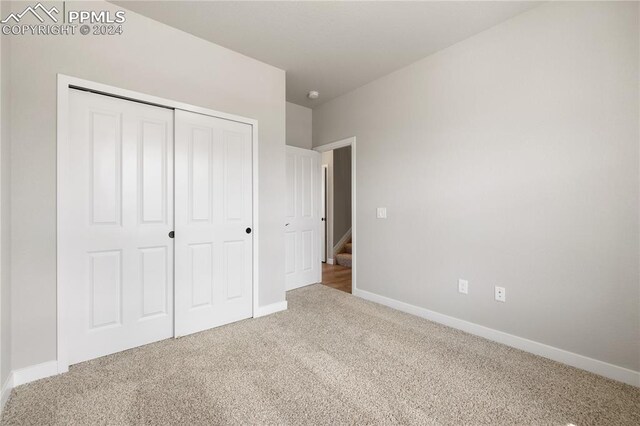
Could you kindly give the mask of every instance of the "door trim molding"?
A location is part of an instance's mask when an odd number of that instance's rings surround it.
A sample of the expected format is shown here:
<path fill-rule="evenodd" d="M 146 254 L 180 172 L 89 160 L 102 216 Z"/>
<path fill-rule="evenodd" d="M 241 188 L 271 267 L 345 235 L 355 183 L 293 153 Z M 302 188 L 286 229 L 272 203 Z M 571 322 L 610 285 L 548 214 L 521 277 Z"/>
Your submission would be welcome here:
<path fill-rule="evenodd" d="M 321 160 L 321 177 L 320 175 L 321 183 L 321 205 L 324 209 L 321 213 L 321 215 L 324 219 L 322 226 L 323 230 L 324 241 L 320 240 L 322 248 L 322 242 L 324 242 L 324 254 L 321 250 L 321 262 L 324 256 L 324 262 L 327 262 L 329 258 L 329 241 L 328 237 L 329 229 L 329 214 L 328 216 L 329 209 L 328 200 L 329 202 L 328 192 L 329 164 L 322 164 L 322 157 Z M 322 278 L 322 270 L 320 273 L 320 282 Z"/>
<path fill-rule="evenodd" d="M 61 155 L 68 143 L 69 137 L 69 90 L 73 88 L 86 90 L 104 95 L 171 109 L 177 109 L 243 123 L 252 126 L 252 200 L 253 260 L 252 264 L 253 282 L 253 318 L 259 311 L 259 238 L 260 231 L 259 220 L 259 148 L 258 137 L 259 133 L 257 120 L 167 99 L 155 96 L 57 73 L 57 131 L 56 140 L 57 144 L 56 161 L 57 166 L 56 199 L 57 203 L 56 214 L 56 251 L 57 255 L 56 266 L 56 272 L 57 292 L 56 296 L 57 316 L 57 333 L 56 337 L 57 349 L 57 374 L 67 372 L 69 368 L 67 352 L 68 348 L 64 327 L 65 314 L 63 295 L 67 290 L 60 278 L 60 242 L 57 237 L 61 229 L 60 216 L 58 212 L 60 205 L 60 197 L 58 184 L 61 180 Z"/>
<path fill-rule="evenodd" d="M 348 137 L 334 142 L 312 148 L 314 150 L 321 153 L 334 150 L 342 147 L 351 146 L 351 178 L 352 192 L 351 196 L 352 218 L 351 234 L 354 242 L 352 256 L 352 294 L 356 294 L 357 288 L 357 245 L 358 247 L 356 226 L 357 222 L 357 203 L 356 190 L 357 186 L 356 173 L 356 136 Z"/>

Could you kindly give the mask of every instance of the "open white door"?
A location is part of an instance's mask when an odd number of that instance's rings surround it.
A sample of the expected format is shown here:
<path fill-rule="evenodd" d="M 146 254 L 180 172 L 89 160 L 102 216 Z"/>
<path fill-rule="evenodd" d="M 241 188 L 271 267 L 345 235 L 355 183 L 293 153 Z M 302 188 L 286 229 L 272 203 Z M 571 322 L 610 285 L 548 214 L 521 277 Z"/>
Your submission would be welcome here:
<path fill-rule="evenodd" d="M 175 331 L 176 337 L 185 335 L 251 317 L 253 292 L 252 259 L 253 254 L 252 213 L 252 125 L 184 111 L 175 110 L 176 139 L 175 144 L 175 299 Z"/>
<path fill-rule="evenodd" d="M 173 114 L 172 110 L 81 91 L 69 89 L 70 115 L 68 143 L 63 144 L 59 152 L 59 253 L 59 280 L 65 285 L 64 306 L 61 319 L 65 325 L 69 365 L 153 342 L 173 336 L 173 243 L 168 234 L 173 228 Z"/>
<path fill-rule="evenodd" d="M 320 192 L 321 194 L 320 163 L 321 155 L 317 152 L 294 147 L 286 146 L 286 186 L 285 252 L 286 289 L 290 290 L 321 281 L 320 238 L 321 214 Z"/>

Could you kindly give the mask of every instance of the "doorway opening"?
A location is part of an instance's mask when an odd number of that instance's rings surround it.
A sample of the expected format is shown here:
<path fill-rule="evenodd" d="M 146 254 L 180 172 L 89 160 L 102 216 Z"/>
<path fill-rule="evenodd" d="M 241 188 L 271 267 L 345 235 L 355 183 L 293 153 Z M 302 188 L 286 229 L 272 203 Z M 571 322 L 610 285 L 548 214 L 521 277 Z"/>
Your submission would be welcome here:
<path fill-rule="evenodd" d="M 316 148 L 321 154 L 321 183 L 322 187 L 321 196 L 321 210 L 322 214 L 321 237 L 322 283 L 332 288 L 350 293 L 354 291 L 355 273 L 355 205 L 355 138 L 351 138 Z"/>

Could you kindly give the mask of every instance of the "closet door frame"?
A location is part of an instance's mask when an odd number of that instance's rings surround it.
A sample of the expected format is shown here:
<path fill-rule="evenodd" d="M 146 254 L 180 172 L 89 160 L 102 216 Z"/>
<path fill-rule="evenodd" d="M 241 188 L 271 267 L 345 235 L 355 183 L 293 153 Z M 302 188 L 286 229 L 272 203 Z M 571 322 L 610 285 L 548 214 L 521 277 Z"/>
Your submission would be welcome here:
<path fill-rule="evenodd" d="M 71 320 L 64 315 L 68 311 L 65 304 L 70 300 L 67 295 L 68 289 L 61 275 L 61 258 L 65 252 L 65 248 L 58 235 L 67 231 L 62 225 L 59 213 L 64 200 L 61 196 L 59 185 L 62 181 L 62 170 L 67 166 L 64 162 L 69 148 L 69 122 L 70 118 L 69 99 L 70 90 L 79 89 L 136 102 L 173 109 L 178 109 L 247 124 L 252 127 L 252 209 L 253 257 L 252 262 L 253 276 L 252 297 L 253 317 L 259 316 L 258 302 L 259 298 L 259 236 L 260 232 L 259 219 L 258 188 L 259 173 L 258 166 L 258 120 L 226 113 L 120 88 L 62 74 L 57 74 L 57 208 L 56 212 L 57 230 L 56 240 L 57 260 L 57 301 L 57 374 L 69 371 L 68 351 L 69 347 L 66 322 Z M 175 302 L 175 281 L 174 283 L 174 304 Z"/>

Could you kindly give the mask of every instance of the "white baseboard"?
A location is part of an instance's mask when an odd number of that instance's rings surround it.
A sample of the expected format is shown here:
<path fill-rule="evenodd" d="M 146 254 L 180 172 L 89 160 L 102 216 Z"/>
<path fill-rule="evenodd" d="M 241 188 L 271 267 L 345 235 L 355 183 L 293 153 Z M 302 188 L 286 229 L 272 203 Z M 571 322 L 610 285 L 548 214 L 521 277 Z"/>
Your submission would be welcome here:
<path fill-rule="evenodd" d="M 287 301 L 285 301 L 274 303 L 266 306 L 258 307 L 257 311 L 254 314 L 254 318 L 262 317 L 268 315 L 278 312 L 282 311 L 287 310 Z"/>
<path fill-rule="evenodd" d="M 1 418 L 4 408 L 8 400 L 10 395 L 13 388 L 13 373 L 10 373 L 6 380 L 2 385 L 0 397 L 0 418 Z"/>
<path fill-rule="evenodd" d="M 523 338 L 433 311 L 373 293 L 358 289 L 354 289 L 354 295 L 370 301 L 374 302 L 457 329 L 515 348 L 590 372 L 635 386 L 640 387 L 640 372 L 628 369 L 564 350 L 541 343 Z"/>
<path fill-rule="evenodd" d="M 31 382 L 58 374 L 58 364 L 56 360 L 47 362 L 15 370 L 11 372 L 5 382 L 2 386 L 0 396 L 0 418 L 13 388 Z"/>
<path fill-rule="evenodd" d="M 15 370 L 12 372 L 13 378 L 13 385 L 14 387 L 58 374 L 58 364 L 56 360 L 47 362 L 27 367 Z"/>
<path fill-rule="evenodd" d="M 333 265 L 334 263 L 334 259 L 332 258 L 327 258 L 327 259 L 326 263 L 329 264 Z"/>
<path fill-rule="evenodd" d="M 15 370 L 12 372 L 2 388 L 1 402 L 3 406 L 13 388 L 18 386 L 65 372 L 64 370 L 59 371 L 58 362 L 55 360 Z M 261 307 L 260 306 L 254 316 L 255 318 L 264 316 L 278 312 L 283 311 L 287 309 L 287 300 Z"/>
<path fill-rule="evenodd" d="M 310 282 L 306 282 L 298 283 L 292 286 L 286 288 L 286 292 L 294 290 L 311 285 L 321 283 L 323 277 L 319 276 L 319 280 L 314 280 Z M 320 272 L 320 276 L 321 274 L 321 270 Z"/>

